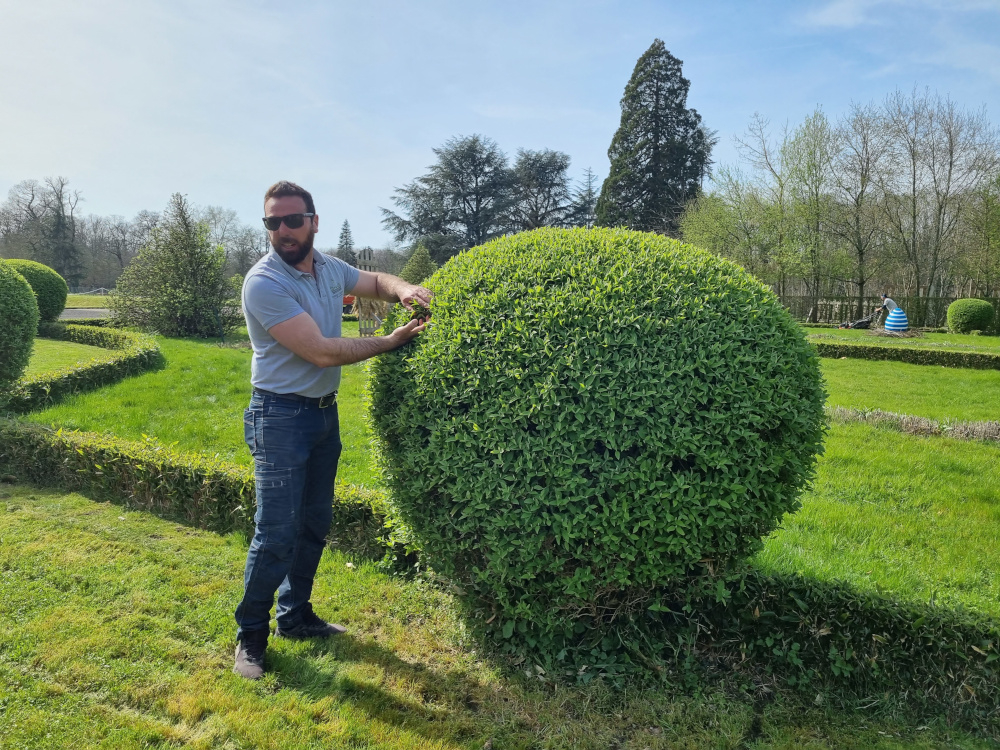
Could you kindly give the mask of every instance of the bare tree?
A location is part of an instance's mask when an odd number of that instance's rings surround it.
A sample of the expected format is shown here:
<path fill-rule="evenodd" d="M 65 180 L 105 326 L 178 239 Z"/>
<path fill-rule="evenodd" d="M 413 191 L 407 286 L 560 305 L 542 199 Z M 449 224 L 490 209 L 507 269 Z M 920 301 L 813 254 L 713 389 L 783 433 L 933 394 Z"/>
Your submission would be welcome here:
<path fill-rule="evenodd" d="M 767 118 L 755 113 L 744 137 L 735 139 L 740 153 L 757 172 L 755 184 L 761 199 L 768 208 L 766 224 L 773 237 L 772 244 L 777 276 L 775 282 L 779 294 L 785 294 L 786 279 L 797 271 L 799 255 L 794 236 L 794 196 L 790 161 L 788 152 L 791 139 L 787 124 L 782 129 L 780 136 L 776 141 L 772 141 Z"/>
<path fill-rule="evenodd" d="M 956 240 L 962 217 L 976 193 L 995 171 L 997 162 L 997 135 L 982 112 L 972 113 L 961 110 L 950 100 L 928 92 L 905 95 L 898 91 L 886 98 L 883 111 L 891 146 L 891 167 L 883 172 L 884 213 L 893 246 L 905 261 L 917 300 L 911 316 L 918 325 L 924 325 L 928 317 L 927 298 L 937 292 L 959 250 Z"/>
<path fill-rule="evenodd" d="M 54 269 L 74 286 L 82 276 L 83 271 L 77 239 L 78 221 L 75 213 L 81 197 L 78 191 L 68 189 L 68 180 L 62 177 L 46 178 L 43 183 L 33 180 L 21 182 L 10 190 L 7 201 L 1 210 L 0 225 L 3 229 L 3 254 L 8 257 L 22 257 L 44 263 Z"/>
<path fill-rule="evenodd" d="M 836 137 L 839 146 L 833 163 L 832 188 L 834 206 L 829 219 L 829 231 L 840 242 L 852 259 L 851 272 L 845 280 L 856 289 L 856 317 L 864 317 L 866 293 L 873 278 L 877 277 L 883 237 L 878 183 L 881 172 L 886 166 L 889 153 L 887 135 L 878 111 L 871 105 L 852 104 L 849 114 L 838 123 Z"/>

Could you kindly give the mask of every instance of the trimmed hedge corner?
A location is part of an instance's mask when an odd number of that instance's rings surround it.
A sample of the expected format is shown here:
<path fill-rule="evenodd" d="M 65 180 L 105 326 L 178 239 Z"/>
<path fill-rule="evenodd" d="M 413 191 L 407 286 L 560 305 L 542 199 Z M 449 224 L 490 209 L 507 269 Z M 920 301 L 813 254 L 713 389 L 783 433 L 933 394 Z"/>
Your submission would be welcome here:
<path fill-rule="evenodd" d="M 993 306 L 989 301 L 980 299 L 967 298 L 956 300 L 949 305 L 947 312 L 947 320 L 949 331 L 953 333 L 966 334 L 976 331 L 986 332 L 992 330 L 994 322 L 995 311 Z"/>
<path fill-rule="evenodd" d="M 924 349 L 906 346 L 889 347 L 860 344 L 839 344 L 812 342 L 819 356 L 827 358 L 854 358 L 881 361 L 895 361 L 923 365 L 936 365 L 957 368 L 986 369 L 1000 369 L 1000 355 L 980 352 L 962 352 Z"/>
<path fill-rule="evenodd" d="M 115 351 L 111 357 L 81 366 L 68 367 L 22 378 L 13 386 L 6 409 L 15 413 L 26 413 L 54 403 L 67 395 L 88 391 L 157 368 L 162 360 L 159 348 L 152 338 L 142 334 L 116 329 L 88 326 L 66 325 L 56 322 L 39 323 L 39 333 L 44 337 L 94 346 Z"/>
<path fill-rule="evenodd" d="M 0 421 L 0 474 L 18 481 L 85 491 L 123 503 L 127 507 L 149 511 L 213 531 L 252 533 L 254 527 L 255 499 L 253 470 L 202 455 L 182 453 L 150 439 L 140 443 L 89 433 L 51 429 L 40 425 L 9 419 Z M 381 560 L 391 543 L 384 496 L 374 491 L 341 484 L 337 485 L 330 543 L 364 559 Z"/>

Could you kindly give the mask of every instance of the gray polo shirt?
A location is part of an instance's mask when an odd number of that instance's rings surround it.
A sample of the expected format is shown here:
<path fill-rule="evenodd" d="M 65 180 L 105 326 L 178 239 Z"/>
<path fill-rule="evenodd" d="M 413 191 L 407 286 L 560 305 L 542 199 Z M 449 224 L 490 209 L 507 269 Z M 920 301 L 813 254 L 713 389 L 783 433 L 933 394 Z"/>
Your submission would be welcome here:
<path fill-rule="evenodd" d="M 272 248 L 269 253 L 254 265 L 244 279 L 242 290 L 242 306 L 253 350 L 251 382 L 254 387 L 278 393 L 294 393 L 310 397 L 324 396 L 338 389 L 341 375 L 340 367 L 321 368 L 301 358 L 277 342 L 268 332 L 271 327 L 306 312 L 313 318 L 325 338 L 340 337 L 344 294 L 354 289 L 360 272 L 341 260 L 314 251 L 314 276 L 287 265 Z"/>

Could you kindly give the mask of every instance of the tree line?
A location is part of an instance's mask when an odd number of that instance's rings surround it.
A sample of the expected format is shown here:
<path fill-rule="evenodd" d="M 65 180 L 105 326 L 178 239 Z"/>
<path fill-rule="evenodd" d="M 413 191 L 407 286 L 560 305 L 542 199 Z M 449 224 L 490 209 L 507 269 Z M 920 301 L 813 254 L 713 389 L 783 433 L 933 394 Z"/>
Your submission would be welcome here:
<path fill-rule="evenodd" d="M 65 176 L 42 180 L 25 180 L 10 189 L 7 200 L 0 205 L 0 258 L 24 258 L 44 263 L 58 272 L 72 288 L 113 288 L 120 276 L 143 247 L 151 242 L 155 230 L 164 224 L 164 213 L 144 209 L 130 219 L 119 215 L 83 215 L 79 209 L 82 198 L 80 191 L 71 189 Z M 241 223 L 236 211 L 219 206 L 191 207 L 192 220 L 205 225 L 210 244 L 223 248 L 226 272 L 230 275 L 243 275 L 269 248 L 264 229 Z"/>
<path fill-rule="evenodd" d="M 176 197 L 172 197 L 165 211 L 142 210 L 130 219 L 119 215 L 83 215 L 80 209 L 82 193 L 69 187 L 69 181 L 62 176 L 41 180 L 25 180 L 14 186 L 0 207 L 0 258 L 22 258 L 37 261 L 55 269 L 73 289 L 113 288 L 122 274 L 145 247 L 153 241 L 155 229 L 171 230 L 169 215 L 175 208 Z M 193 222 L 204 226 L 207 242 L 212 248 L 221 247 L 224 259 L 223 274 L 241 277 L 271 248 L 264 228 L 241 222 L 235 210 L 214 205 L 190 207 L 185 201 L 185 211 Z M 336 249 L 321 250 L 357 266 L 357 252 L 346 220 Z M 406 263 L 407 255 L 390 248 L 373 249 L 375 261 L 391 273 L 398 273 Z"/>
<path fill-rule="evenodd" d="M 757 114 L 742 137 L 737 139 L 741 163 L 716 170 L 711 188 L 690 203 L 679 222 L 683 239 L 731 258 L 768 283 L 783 297 L 800 296 L 805 302 L 799 313 L 813 322 L 819 318 L 821 303 L 832 298 L 851 301 L 844 311 L 863 318 L 879 292 L 906 299 L 909 320 L 916 325 L 938 324 L 946 300 L 962 296 L 994 298 L 1000 293 L 1000 139 L 983 111 L 969 111 L 937 93 L 915 90 L 908 94 L 896 91 L 879 104 L 856 104 L 843 116 L 833 121 L 819 108 L 797 125 L 772 131 L 767 120 Z"/>
<path fill-rule="evenodd" d="M 894 92 L 879 104 L 856 105 L 832 122 L 820 108 L 797 125 L 773 130 L 760 114 L 737 141 L 741 162 L 712 171 L 711 152 L 718 139 L 686 101 L 691 83 L 682 75 L 682 65 L 657 38 L 637 62 L 621 100 L 621 121 L 608 149 L 610 168 L 601 186 L 591 168 L 576 183 L 569 178 L 570 157 L 561 151 L 518 149 L 512 161 L 494 140 L 479 134 L 453 137 L 434 150 L 435 160 L 426 173 L 394 191 L 392 209 L 382 208 L 383 225 L 404 248 L 372 250 L 379 269 L 398 275 L 414 251 L 421 246 L 438 266 L 460 251 L 504 235 L 545 226 L 568 227 L 619 226 L 678 237 L 735 260 L 776 290 L 798 315 L 816 322 L 831 299 L 847 303 L 837 311 L 862 317 L 879 291 L 907 300 L 907 314 L 916 326 L 937 322 L 946 301 L 959 296 L 1000 297 L 1000 136 L 982 111 L 971 112 L 930 91 Z M 110 286 L 163 220 L 157 212 L 142 211 L 135 218 L 79 216 L 80 195 L 61 178 L 19 183 L 0 207 L 0 257 L 25 257 L 51 265 L 71 283 Z M 211 206 L 191 209 L 195 220 L 205 224 L 211 245 L 223 247 L 227 274 L 242 276 L 269 247 L 263 230 L 241 224 L 233 210 Z M 358 255 L 348 221 L 343 222 L 337 247 L 326 251 L 356 266 Z"/>

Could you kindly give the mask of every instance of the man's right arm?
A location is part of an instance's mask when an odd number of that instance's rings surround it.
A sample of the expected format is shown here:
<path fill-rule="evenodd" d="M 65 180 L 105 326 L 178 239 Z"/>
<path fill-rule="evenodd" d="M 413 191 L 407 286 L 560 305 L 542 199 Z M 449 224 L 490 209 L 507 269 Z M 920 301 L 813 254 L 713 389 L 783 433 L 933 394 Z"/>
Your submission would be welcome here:
<path fill-rule="evenodd" d="M 397 328 L 390 335 L 365 338 L 325 338 L 314 320 L 308 313 L 304 313 L 272 326 L 267 332 L 278 342 L 301 358 L 319 367 L 331 367 L 352 364 L 395 349 L 411 340 L 424 331 L 426 325 L 413 320 Z"/>

